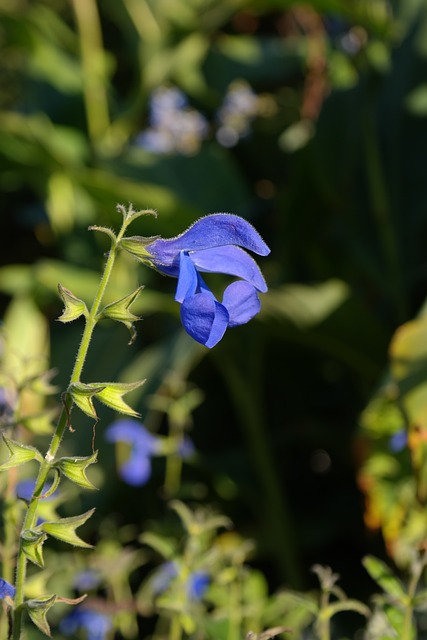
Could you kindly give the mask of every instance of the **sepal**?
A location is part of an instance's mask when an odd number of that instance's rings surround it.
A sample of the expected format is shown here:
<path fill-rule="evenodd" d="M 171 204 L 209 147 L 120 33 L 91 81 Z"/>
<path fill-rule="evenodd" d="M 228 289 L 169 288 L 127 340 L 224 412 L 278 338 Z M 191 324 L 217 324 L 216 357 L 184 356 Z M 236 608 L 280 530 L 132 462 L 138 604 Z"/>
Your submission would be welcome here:
<path fill-rule="evenodd" d="M 59 294 L 64 304 L 64 309 L 62 315 L 57 319 L 64 323 L 70 322 L 78 318 L 83 314 L 87 318 L 88 311 L 85 303 L 60 284 L 58 286 Z"/>
<path fill-rule="evenodd" d="M 109 228 L 96 225 L 91 225 L 93 226 L 89 226 L 89 230 L 98 231 L 104 233 L 109 236 L 113 244 L 113 246 L 116 242 L 116 236 L 113 231 Z"/>
<path fill-rule="evenodd" d="M 43 531 L 31 529 L 25 529 L 21 536 L 21 542 L 23 551 L 26 557 L 33 563 L 42 568 L 44 565 L 42 550 L 43 543 L 47 538 L 47 534 Z"/>
<path fill-rule="evenodd" d="M 63 597 L 55 595 L 48 595 L 40 597 L 41 598 L 27 600 L 24 604 L 30 618 L 35 625 L 41 632 L 50 637 L 51 637 L 51 633 L 49 624 L 47 620 L 47 614 L 50 609 L 55 603 L 60 602 L 73 605 L 79 604 L 81 602 L 86 598 L 86 594 L 76 599 L 63 598 Z"/>
<path fill-rule="evenodd" d="M 94 407 L 92 398 L 106 387 L 102 383 L 90 384 L 78 383 L 71 384 L 68 391 L 69 392 L 75 404 L 87 415 L 97 420 L 97 415 Z"/>
<path fill-rule="evenodd" d="M 62 518 L 57 521 L 49 522 L 44 522 L 36 529 L 43 531 L 52 536 L 71 545 L 86 548 L 92 548 L 92 545 L 87 543 L 77 536 L 75 530 L 81 526 L 91 517 L 95 510 L 96 509 L 91 509 L 83 514 L 76 516 L 66 518 Z"/>
<path fill-rule="evenodd" d="M 63 457 L 58 460 L 55 466 L 70 480 L 81 487 L 88 489 L 96 489 L 92 482 L 86 477 L 86 470 L 88 466 L 96 462 L 98 453 L 96 450 L 91 456 L 85 457 Z"/>
<path fill-rule="evenodd" d="M 3 434 L 3 440 L 9 451 L 10 455 L 9 459 L 0 465 L 0 471 L 19 466 L 31 460 L 36 459 L 39 463 L 43 462 L 42 456 L 36 448 L 29 445 L 25 445 L 19 442 L 8 439 Z"/>
<path fill-rule="evenodd" d="M 146 247 L 156 240 L 160 238 L 160 236 L 145 237 L 139 236 L 133 236 L 131 237 L 125 237 L 120 241 L 119 246 L 136 257 L 140 260 L 145 263 L 151 263 L 152 255 L 147 251 Z"/>
<path fill-rule="evenodd" d="M 109 407 L 120 413 L 121 413 L 135 417 L 139 417 L 140 414 L 130 407 L 123 399 L 124 395 L 134 390 L 143 384 L 144 384 L 145 380 L 141 380 L 133 383 L 104 383 L 103 389 L 97 393 L 97 398 Z"/>
<path fill-rule="evenodd" d="M 133 342 L 136 336 L 136 332 L 132 324 L 140 319 L 140 318 L 129 311 L 129 307 L 135 300 L 144 287 L 140 286 L 137 290 L 121 299 L 108 305 L 102 310 L 98 316 L 98 318 L 109 318 L 123 323 L 129 330 L 131 334 L 131 340 L 129 344 Z"/>
<path fill-rule="evenodd" d="M 134 220 L 141 216 L 146 215 L 152 215 L 157 217 L 157 212 L 152 209 L 147 209 L 135 211 L 131 205 L 126 209 L 125 205 L 118 204 L 116 208 L 118 212 L 122 214 L 124 221 L 127 226 Z"/>

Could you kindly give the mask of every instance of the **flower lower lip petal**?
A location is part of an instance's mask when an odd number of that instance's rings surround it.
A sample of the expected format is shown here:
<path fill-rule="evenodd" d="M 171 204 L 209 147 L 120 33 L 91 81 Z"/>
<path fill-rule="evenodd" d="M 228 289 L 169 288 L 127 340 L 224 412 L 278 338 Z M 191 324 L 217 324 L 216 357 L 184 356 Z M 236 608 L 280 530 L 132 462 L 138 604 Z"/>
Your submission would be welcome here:
<path fill-rule="evenodd" d="M 227 329 L 229 316 L 225 307 L 216 301 L 212 295 L 207 293 L 200 293 L 186 299 L 181 306 L 181 317 L 183 325 L 189 335 L 202 344 L 210 348 L 219 342 Z"/>
<path fill-rule="evenodd" d="M 223 301 L 223 305 L 226 307 L 229 314 L 229 326 L 232 327 L 241 325 L 250 321 L 260 310 L 260 302 L 255 288 L 250 283 L 242 281 L 237 281 L 228 286 L 224 292 Z"/>

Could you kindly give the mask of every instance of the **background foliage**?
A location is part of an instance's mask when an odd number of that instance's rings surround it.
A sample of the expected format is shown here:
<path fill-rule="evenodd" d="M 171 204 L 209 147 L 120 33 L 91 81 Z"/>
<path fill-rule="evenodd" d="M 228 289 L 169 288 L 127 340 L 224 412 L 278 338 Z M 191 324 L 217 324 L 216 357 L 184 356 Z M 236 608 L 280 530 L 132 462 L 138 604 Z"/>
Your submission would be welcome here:
<path fill-rule="evenodd" d="M 183 481 L 172 497 L 214 506 L 232 520 L 239 534 L 256 542 L 251 564 L 262 570 L 272 591 L 280 585 L 306 590 L 318 584 L 309 567 L 315 562 L 332 566 L 347 591 L 366 600 L 373 586 L 360 560 L 369 552 L 389 558 L 403 570 L 408 566 L 408 544 L 418 544 L 424 537 L 426 393 L 424 300 L 426 287 L 427 191 L 425 152 L 427 145 L 427 10 L 423 0 L 311 0 L 303 4 L 284 0 L 25 0 L 5 0 L 0 7 L 0 176 L 3 246 L 0 273 L 2 315 L 12 354 L 48 361 L 58 372 L 53 382 L 64 389 L 81 331 L 78 323 L 65 327 L 54 322 L 61 312 L 57 282 L 91 302 L 105 245 L 103 236 L 86 232 L 89 225 L 115 226 L 117 202 L 158 209 L 158 219 L 139 218 L 134 233 L 175 235 L 204 213 L 230 210 L 255 224 L 273 251 L 262 267 L 270 288 L 257 321 L 230 332 L 211 353 L 188 340 L 181 329 L 171 283 L 123 257 L 111 286 L 111 301 L 144 283 L 145 289 L 132 311 L 143 316 L 134 345 L 126 347 L 126 328 L 105 322 L 93 341 L 86 379 L 149 379 L 133 398 L 148 427 L 165 433 L 172 410 L 189 389 L 199 388 L 200 404 L 185 406 L 181 413 L 198 455 L 183 467 Z M 113 416 L 105 410 L 95 436 L 101 464 L 95 472 L 103 489 L 95 496 L 75 497 L 86 508 L 97 505 L 96 517 L 87 526 L 94 540 L 101 522 L 111 543 L 158 522 L 175 522 L 165 503 L 164 461 L 155 459 L 151 481 L 144 488 L 128 488 L 117 476 L 113 451 L 101 434 Z M 169 87 L 179 89 L 189 102 L 160 124 L 152 97 Z M 93 434 L 90 420 L 78 420 L 66 443 L 69 451 L 90 454 Z M 404 430 L 410 436 L 397 454 L 390 447 L 390 437 Z M 246 96 L 231 115 L 223 110 L 234 90 Z M 28 412 L 40 400 L 28 396 Z M 146 138 L 155 129 L 164 136 Z"/>

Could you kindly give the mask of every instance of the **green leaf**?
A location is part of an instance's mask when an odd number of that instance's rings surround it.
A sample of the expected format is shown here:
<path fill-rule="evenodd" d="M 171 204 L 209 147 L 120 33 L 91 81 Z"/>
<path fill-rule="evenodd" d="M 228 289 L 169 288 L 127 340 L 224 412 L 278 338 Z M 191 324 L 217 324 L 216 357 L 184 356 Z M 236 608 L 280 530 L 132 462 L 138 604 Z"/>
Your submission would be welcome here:
<path fill-rule="evenodd" d="M 106 386 L 99 383 L 97 384 L 85 384 L 80 382 L 78 383 L 73 383 L 68 390 L 75 404 L 87 415 L 97 420 L 97 415 L 93 405 L 92 397 L 97 394 Z"/>
<path fill-rule="evenodd" d="M 21 536 L 21 541 L 23 552 L 28 559 L 35 564 L 40 567 L 44 566 L 42 551 L 43 542 L 47 539 L 47 534 L 44 532 L 31 529 L 25 529 Z"/>
<path fill-rule="evenodd" d="M 122 396 L 130 392 L 144 384 L 145 380 L 141 380 L 133 383 L 97 383 L 103 385 L 102 390 L 97 393 L 96 396 L 101 402 L 118 412 L 138 418 L 139 414 L 123 401 Z"/>
<path fill-rule="evenodd" d="M 50 637 L 51 635 L 50 627 L 46 617 L 48 612 L 53 605 L 58 602 L 74 605 L 78 604 L 86 598 L 86 595 L 73 599 L 65 598 L 53 594 L 27 600 L 24 604 L 30 618 L 42 633 Z"/>
<path fill-rule="evenodd" d="M 41 632 L 50 637 L 51 635 L 50 627 L 46 617 L 49 610 L 56 602 L 56 595 L 49 596 L 45 596 L 37 599 L 28 600 L 25 604 L 29 616 L 32 621 L 38 628 Z"/>
<path fill-rule="evenodd" d="M 404 600 L 406 598 L 406 594 L 402 584 L 393 574 L 389 567 L 382 561 L 372 556 L 366 556 L 362 561 L 363 565 L 373 579 L 373 580 L 377 582 L 387 594 L 400 601 Z"/>
<path fill-rule="evenodd" d="M 151 254 L 146 250 L 146 246 L 150 244 L 161 236 L 144 237 L 140 236 L 134 236 L 132 237 L 125 237 L 120 241 L 119 246 L 138 258 L 140 260 L 145 263 L 150 263 L 150 259 L 152 258 Z"/>
<path fill-rule="evenodd" d="M 176 551 L 175 540 L 167 538 L 156 533 L 146 532 L 141 534 L 138 539 L 142 543 L 147 545 L 156 551 L 164 558 L 168 560 L 172 559 Z"/>
<path fill-rule="evenodd" d="M 96 509 L 92 509 L 81 515 L 65 518 L 63 518 L 54 522 L 44 522 L 37 528 L 58 539 L 74 546 L 86 548 L 92 548 L 92 545 L 85 542 L 77 536 L 75 530 L 81 526 L 91 517 L 95 510 Z"/>
<path fill-rule="evenodd" d="M 86 477 L 86 470 L 88 466 L 96 462 L 98 453 L 96 450 L 91 456 L 85 457 L 62 457 L 57 461 L 55 466 L 70 480 L 83 488 L 92 489 L 96 489 L 92 482 Z"/>
<path fill-rule="evenodd" d="M 78 318 L 83 314 L 86 318 L 88 314 L 87 308 L 85 303 L 60 284 L 58 286 L 59 294 L 64 304 L 64 310 L 62 314 L 58 319 L 60 321 L 64 323 L 70 322 Z"/>
<path fill-rule="evenodd" d="M 10 455 L 9 459 L 0 466 L 0 471 L 16 467 L 29 461 L 36 459 L 39 463 L 43 462 L 43 457 L 37 449 L 29 445 L 25 445 L 21 443 L 9 439 L 3 436 L 3 440 L 9 451 Z"/>
<path fill-rule="evenodd" d="M 108 318 L 124 323 L 131 333 L 131 340 L 129 344 L 133 342 L 136 336 L 136 332 L 133 327 L 133 323 L 139 320 L 140 318 L 129 311 L 129 307 L 135 300 L 144 287 L 142 285 L 132 293 L 115 302 L 108 305 L 102 310 L 98 316 L 98 318 Z"/>

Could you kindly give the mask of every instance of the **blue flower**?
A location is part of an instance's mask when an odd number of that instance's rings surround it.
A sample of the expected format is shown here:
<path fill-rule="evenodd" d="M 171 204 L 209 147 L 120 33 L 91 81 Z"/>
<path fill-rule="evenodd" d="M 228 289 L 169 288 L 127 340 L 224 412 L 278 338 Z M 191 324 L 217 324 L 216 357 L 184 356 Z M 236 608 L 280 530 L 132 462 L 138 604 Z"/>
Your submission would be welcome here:
<path fill-rule="evenodd" d="M 406 430 L 402 429 L 391 436 L 389 443 L 389 448 L 392 452 L 397 453 L 403 450 L 407 445 L 408 440 L 408 436 Z"/>
<path fill-rule="evenodd" d="M 210 576 L 205 572 L 201 571 L 197 571 L 192 573 L 189 579 L 188 584 L 188 594 L 190 599 L 197 600 L 201 600 L 205 594 L 209 585 L 210 581 Z"/>
<path fill-rule="evenodd" d="M 182 234 L 174 238 L 168 239 L 157 238 L 152 240 L 138 237 L 125 239 L 123 246 L 142 260 L 165 274 L 178 278 L 175 300 L 181 303 L 181 319 L 186 332 L 197 341 L 210 348 L 216 345 L 222 338 L 227 328 L 245 324 L 260 311 L 260 303 L 257 292 L 267 292 L 267 286 L 263 276 L 256 262 L 244 249 L 263 256 L 269 255 L 270 250 L 253 226 L 241 217 L 232 214 L 218 213 L 201 218 Z M 221 304 L 216 298 L 203 279 L 199 272 L 222 273 L 240 278 L 225 289 Z"/>
<path fill-rule="evenodd" d="M 5 580 L 1 578 L 0 579 L 0 599 L 5 599 L 3 598 L 9 597 L 13 598 L 15 594 L 15 588 L 9 583 Z"/>
<path fill-rule="evenodd" d="M 207 137 L 208 127 L 206 119 L 196 110 L 188 106 L 188 101 L 185 95 L 177 88 L 161 87 L 151 94 L 149 114 L 149 127 L 140 133 L 135 140 L 135 144 L 157 154 L 163 154 L 180 153 L 186 155 L 191 155 L 198 151 L 202 140 Z"/>
<path fill-rule="evenodd" d="M 179 574 L 179 569 L 177 563 L 173 561 L 168 561 L 161 565 L 157 571 L 151 584 L 152 591 L 154 595 L 159 595 L 168 589 L 171 583 Z M 189 576 L 186 583 L 187 595 L 190 600 L 201 600 L 205 594 L 210 582 L 210 576 L 204 571 L 193 571 Z"/>
<path fill-rule="evenodd" d="M 136 420 L 130 419 L 120 419 L 107 428 L 105 436 L 108 442 L 121 442 L 128 443 L 131 447 L 130 455 L 126 462 L 122 464 L 119 470 L 119 474 L 124 481 L 133 486 L 140 486 L 145 484 L 149 480 L 151 473 L 151 457 L 158 452 L 159 446 L 159 439 L 148 431 L 145 426 Z"/>
<path fill-rule="evenodd" d="M 112 627 L 112 623 L 110 617 L 103 613 L 86 608 L 78 607 L 63 619 L 60 624 L 60 632 L 68 636 L 74 636 L 79 629 L 87 631 L 87 640 L 104 640 Z"/>
<path fill-rule="evenodd" d="M 221 145 L 227 147 L 232 147 L 236 145 L 240 138 L 247 136 L 250 132 L 250 125 L 258 110 L 259 99 L 248 84 L 243 81 L 238 81 L 232 83 L 229 87 L 222 105 L 218 111 L 217 116 L 220 125 L 216 133 L 216 138 Z"/>
<path fill-rule="evenodd" d="M 81 592 L 96 589 L 99 585 L 101 581 L 101 577 L 99 573 L 92 569 L 82 571 L 78 572 L 74 577 L 73 582 L 74 587 Z"/>

